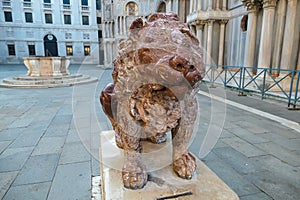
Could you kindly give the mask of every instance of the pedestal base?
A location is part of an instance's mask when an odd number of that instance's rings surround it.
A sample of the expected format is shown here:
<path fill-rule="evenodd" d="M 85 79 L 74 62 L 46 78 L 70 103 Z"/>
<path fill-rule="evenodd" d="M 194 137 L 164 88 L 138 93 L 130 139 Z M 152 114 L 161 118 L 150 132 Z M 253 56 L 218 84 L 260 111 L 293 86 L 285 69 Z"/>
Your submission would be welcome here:
<path fill-rule="evenodd" d="M 124 188 L 121 176 L 121 170 L 110 168 L 106 166 L 107 158 L 107 154 L 110 159 L 116 162 L 122 163 L 123 161 L 120 156 L 122 152 L 117 153 L 108 148 L 108 142 L 115 146 L 113 139 L 114 131 L 105 131 L 100 133 L 101 143 L 100 155 L 101 181 L 101 200 L 150 200 L 169 199 L 192 200 L 213 200 L 235 200 L 239 199 L 235 192 L 234 192 L 214 173 L 202 162 L 197 159 L 197 168 L 195 174 L 191 180 L 185 180 L 180 178 L 174 173 L 171 165 L 168 165 L 158 170 L 149 172 L 149 179 L 145 187 L 139 190 L 131 190 Z M 157 157 L 155 161 L 156 163 L 162 162 L 161 157 Z M 169 152 L 172 157 L 168 143 L 165 153 Z"/>

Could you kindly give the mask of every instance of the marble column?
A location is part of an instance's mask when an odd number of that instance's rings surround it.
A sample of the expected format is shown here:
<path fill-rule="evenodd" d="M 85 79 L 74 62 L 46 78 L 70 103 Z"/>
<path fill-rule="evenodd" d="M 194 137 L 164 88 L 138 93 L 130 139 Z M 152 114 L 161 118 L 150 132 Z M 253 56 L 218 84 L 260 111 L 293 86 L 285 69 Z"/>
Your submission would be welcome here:
<path fill-rule="evenodd" d="M 244 66 L 249 67 L 254 67 L 255 45 L 256 41 L 256 37 L 257 17 L 259 8 L 259 4 L 256 2 L 257 3 L 253 3 L 249 1 L 243 1 L 244 5 L 247 7 L 248 13 L 247 31 L 245 49 L 245 53 Z"/>
<path fill-rule="evenodd" d="M 276 3 L 277 0 L 264 0 L 263 5 L 263 16 L 262 27 L 260 44 L 259 53 L 258 67 L 263 68 L 270 68 L 271 66 L 271 61 L 272 45 L 273 27 L 274 23 L 274 19 Z"/>
<path fill-rule="evenodd" d="M 208 27 L 207 40 L 207 47 L 206 51 L 207 49 L 206 64 L 210 65 L 211 63 L 212 65 L 211 55 L 212 57 L 211 53 L 212 55 L 212 47 L 213 27 L 214 20 L 208 20 L 207 23 Z"/>
<path fill-rule="evenodd" d="M 198 41 L 199 39 L 199 45 L 202 49 L 203 48 L 203 44 L 202 40 L 203 42 L 202 38 L 204 26 L 204 23 L 205 25 L 204 21 L 199 21 L 201 20 L 197 21 L 196 27 L 197 37 Z"/>
<path fill-rule="evenodd" d="M 280 68 L 283 69 L 293 69 L 293 67 L 291 65 L 292 52 L 293 48 L 293 44 L 295 33 L 295 29 L 297 6 L 297 0 L 288 0 L 287 6 L 286 25 L 285 23 L 284 37 L 282 50 L 281 63 Z M 296 22 L 299 23 L 299 22 L 300 21 Z"/>
<path fill-rule="evenodd" d="M 198 11 L 202 10 L 202 1 L 201 0 L 197 2 L 197 11 Z"/>
<path fill-rule="evenodd" d="M 206 10 L 212 10 L 212 0 L 208 0 L 208 9 Z"/>
<path fill-rule="evenodd" d="M 190 12 L 191 14 L 194 10 L 194 0 L 190 0 Z"/>
<path fill-rule="evenodd" d="M 126 20 L 126 16 L 124 16 L 123 19 L 123 25 L 124 35 L 126 36 L 127 35 L 127 31 Z"/>
<path fill-rule="evenodd" d="M 286 14 L 286 0 L 280 0 L 278 4 L 277 19 L 276 30 L 275 34 L 274 49 L 273 55 L 272 68 L 277 69 L 281 68 L 280 67 L 281 56 L 283 40 L 285 26 Z M 278 71 L 273 71 L 274 74 L 278 74 Z"/>
<path fill-rule="evenodd" d="M 227 8 L 227 0 L 222 0 L 222 10 L 226 10 Z"/>
<path fill-rule="evenodd" d="M 220 23 L 220 33 L 219 48 L 218 64 L 219 65 L 223 65 L 223 60 L 224 50 L 224 46 L 225 30 L 225 26 L 228 21 L 229 20 L 222 20 L 218 23 Z"/>
<path fill-rule="evenodd" d="M 220 10 L 220 0 L 216 0 L 215 6 L 216 10 Z"/>
<path fill-rule="evenodd" d="M 296 70 L 300 70 L 300 46 L 298 49 L 298 59 L 297 63 Z"/>

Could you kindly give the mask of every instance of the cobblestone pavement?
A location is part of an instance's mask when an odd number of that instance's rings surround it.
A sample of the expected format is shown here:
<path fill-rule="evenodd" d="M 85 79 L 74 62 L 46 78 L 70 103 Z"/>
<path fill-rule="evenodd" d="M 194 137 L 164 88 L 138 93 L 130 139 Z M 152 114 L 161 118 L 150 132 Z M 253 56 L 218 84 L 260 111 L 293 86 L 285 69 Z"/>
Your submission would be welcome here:
<path fill-rule="evenodd" d="M 99 132 L 111 128 L 105 116 L 102 111 L 98 101 L 101 88 L 111 81 L 111 70 L 102 70 L 93 66 L 78 66 L 72 65 L 70 71 L 101 77 L 99 82 L 75 87 L 40 89 L 10 89 L 0 88 L 0 199 L 34 200 L 51 199 L 59 200 L 74 199 L 91 199 L 91 177 L 99 175 L 98 151 L 99 145 Z M 225 122 L 212 121 L 211 101 L 207 96 L 199 95 L 200 116 L 200 126 L 197 134 L 190 148 L 193 153 L 197 155 L 201 142 L 200 133 L 206 132 L 210 124 L 222 129 L 222 134 L 215 147 L 203 160 L 214 172 L 238 194 L 242 200 L 273 199 L 300 199 L 300 133 L 290 127 L 285 126 L 280 123 L 233 106 L 226 105 Z M 262 101 L 254 96 L 238 97 L 234 91 L 226 90 L 227 98 L 231 100 L 283 118 L 300 122 L 300 111 L 288 111 L 285 104 L 278 102 Z M 0 79 L 19 74 L 25 74 L 27 69 L 22 65 L 17 66 L 0 66 Z M 214 106 L 224 106 L 221 103 Z"/>

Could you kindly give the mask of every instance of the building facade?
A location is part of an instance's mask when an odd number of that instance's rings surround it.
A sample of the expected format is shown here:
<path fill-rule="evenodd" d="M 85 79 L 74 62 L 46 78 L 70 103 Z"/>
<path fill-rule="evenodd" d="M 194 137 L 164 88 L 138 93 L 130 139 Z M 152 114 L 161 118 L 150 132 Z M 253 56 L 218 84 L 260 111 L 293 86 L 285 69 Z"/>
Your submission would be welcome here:
<path fill-rule="evenodd" d="M 286 69 L 291 70 L 296 69 L 300 70 L 300 52 L 299 48 L 300 24 L 300 0 L 136 0 L 103 0 L 103 35 L 105 55 L 105 66 L 110 67 L 117 53 L 117 46 L 120 41 L 126 37 L 129 24 L 137 16 L 145 17 L 154 12 L 172 11 L 178 14 L 181 20 L 186 22 L 190 25 L 198 39 L 205 53 L 205 63 L 219 65 L 257 67 L 261 68 Z M 280 75 L 280 70 L 275 70 L 271 72 L 276 76 Z"/>
<path fill-rule="evenodd" d="M 128 33 L 128 29 L 132 21 L 138 17 L 146 17 L 155 12 L 173 12 L 178 13 L 182 21 L 185 21 L 188 8 L 189 8 L 189 1 L 181 0 L 116 0 L 102 0 L 103 16 L 103 21 L 102 25 L 103 35 L 104 59 L 104 63 L 105 67 L 109 68 L 113 66 L 113 61 L 117 54 L 117 47 L 120 42 L 126 38 Z"/>
<path fill-rule="evenodd" d="M 100 0 L 10 0 L 2 0 L 0 7 L 0 27 L 2 31 L 0 31 L 0 64 L 8 64 L 23 63 L 23 57 L 34 56 L 67 56 L 71 58 L 71 63 L 81 63 L 84 59 L 86 63 L 97 64 L 101 64 L 101 30 L 101 5 Z"/>

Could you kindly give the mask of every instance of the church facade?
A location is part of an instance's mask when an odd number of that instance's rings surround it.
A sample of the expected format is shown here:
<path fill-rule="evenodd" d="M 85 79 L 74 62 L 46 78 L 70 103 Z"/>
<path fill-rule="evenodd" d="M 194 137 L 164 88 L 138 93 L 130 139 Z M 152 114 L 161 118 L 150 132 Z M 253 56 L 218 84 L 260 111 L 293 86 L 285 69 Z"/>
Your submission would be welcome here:
<path fill-rule="evenodd" d="M 145 17 L 154 12 L 174 12 L 178 14 L 182 20 L 190 25 L 198 39 L 205 53 L 204 59 L 206 64 L 234 66 L 241 66 L 279 69 L 272 72 L 276 78 L 280 73 L 280 69 L 293 70 L 297 69 L 300 70 L 300 52 L 299 48 L 300 24 L 300 0 L 141 0 L 137 1 L 133 0 L 103 0 L 103 27 L 104 63 L 106 67 L 112 67 L 112 63 L 116 55 L 118 43 L 126 37 L 129 24 L 136 17 Z"/>

